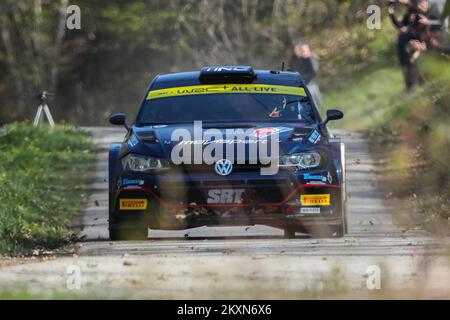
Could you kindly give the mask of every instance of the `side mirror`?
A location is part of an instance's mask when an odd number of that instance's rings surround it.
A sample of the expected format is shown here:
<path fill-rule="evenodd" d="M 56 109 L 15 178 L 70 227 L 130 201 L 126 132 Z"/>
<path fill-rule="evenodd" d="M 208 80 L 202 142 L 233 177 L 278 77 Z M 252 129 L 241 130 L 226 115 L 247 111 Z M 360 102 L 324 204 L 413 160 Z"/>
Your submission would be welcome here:
<path fill-rule="evenodd" d="M 128 125 L 126 123 L 126 115 L 122 113 L 118 113 L 111 116 L 109 120 L 112 125 L 119 125 L 124 126 L 128 129 L 129 129 Z"/>
<path fill-rule="evenodd" d="M 327 117 L 323 124 L 324 125 L 331 121 L 338 120 L 342 119 L 344 117 L 344 113 L 338 110 L 332 109 L 328 110 L 327 111 Z"/>

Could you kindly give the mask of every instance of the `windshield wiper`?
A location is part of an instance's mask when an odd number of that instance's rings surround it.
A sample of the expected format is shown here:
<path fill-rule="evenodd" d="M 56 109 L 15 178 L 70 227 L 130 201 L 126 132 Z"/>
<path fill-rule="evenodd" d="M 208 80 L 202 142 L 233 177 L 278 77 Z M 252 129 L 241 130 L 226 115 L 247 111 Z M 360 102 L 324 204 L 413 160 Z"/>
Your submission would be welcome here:
<path fill-rule="evenodd" d="M 205 123 L 207 124 L 203 124 L 203 128 L 208 129 L 219 129 L 238 128 L 253 128 L 256 126 L 252 124 L 216 124 L 218 125 L 211 124 Z"/>
<path fill-rule="evenodd" d="M 137 126 L 153 126 L 170 125 L 187 124 L 191 122 L 149 122 L 147 123 L 137 123 Z"/>

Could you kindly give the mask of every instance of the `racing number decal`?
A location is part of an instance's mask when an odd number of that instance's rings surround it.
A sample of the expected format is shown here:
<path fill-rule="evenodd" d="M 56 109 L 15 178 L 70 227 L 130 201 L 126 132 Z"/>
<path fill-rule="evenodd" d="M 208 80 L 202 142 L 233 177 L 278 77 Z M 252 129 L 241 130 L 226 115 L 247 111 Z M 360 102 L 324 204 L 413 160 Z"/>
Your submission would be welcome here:
<path fill-rule="evenodd" d="M 305 88 L 287 86 L 268 85 L 256 84 L 249 84 L 245 85 L 241 84 L 225 84 L 223 85 L 204 85 L 181 87 L 177 87 L 165 89 L 151 91 L 148 93 L 147 100 L 171 97 L 182 96 L 202 95 L 209 94 L 224 94 L 228 93 L 235 94 L 239 93 L 268 94 L 293 95 L 306 96 Z"/>

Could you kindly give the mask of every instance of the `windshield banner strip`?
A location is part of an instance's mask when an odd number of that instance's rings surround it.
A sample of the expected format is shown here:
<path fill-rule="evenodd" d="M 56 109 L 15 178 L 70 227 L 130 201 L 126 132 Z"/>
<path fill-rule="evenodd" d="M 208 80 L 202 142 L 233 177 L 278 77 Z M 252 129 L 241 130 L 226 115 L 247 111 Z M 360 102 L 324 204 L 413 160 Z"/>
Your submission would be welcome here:
<path fill-rule="evenodd" d="M 147 100 L 157 99 L 170 97 L 215 94 L 221 94 L 232 93 L 236 94 L 240 93 L 255 94 L 269 94 L 292 95 L 306 96 L 305 89 L 300 87 L 282 86 L 255 84 L 222 84 L 220 85 L 203 85 L 195 86 L 177 87 L 165 89 L 151 91 L 148 93 Z"/>

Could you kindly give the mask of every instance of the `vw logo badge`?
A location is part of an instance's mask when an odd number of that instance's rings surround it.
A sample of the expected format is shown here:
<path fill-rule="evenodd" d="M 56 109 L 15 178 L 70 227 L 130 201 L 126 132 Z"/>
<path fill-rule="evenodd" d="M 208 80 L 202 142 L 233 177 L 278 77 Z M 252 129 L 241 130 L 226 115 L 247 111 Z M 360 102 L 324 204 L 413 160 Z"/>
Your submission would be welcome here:
<path fill-rule="evenodd" d="M 222 160 L 217 161 L 215 165 L 215 169 L 216 173 L 222 176 L 227 176 L 231 174 L 233 170 L 233 165 L 231 161 L 226 159 L 222 159 Z"/>

